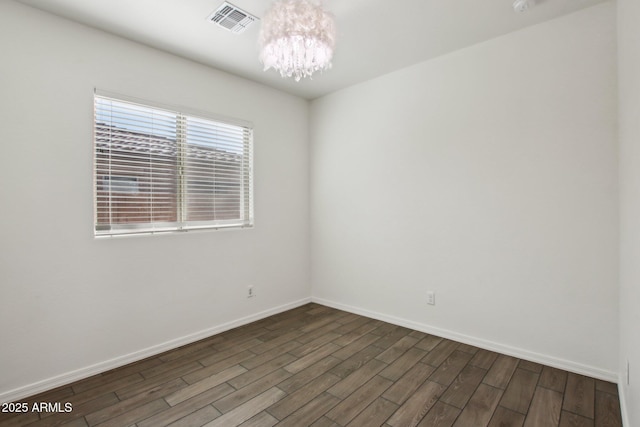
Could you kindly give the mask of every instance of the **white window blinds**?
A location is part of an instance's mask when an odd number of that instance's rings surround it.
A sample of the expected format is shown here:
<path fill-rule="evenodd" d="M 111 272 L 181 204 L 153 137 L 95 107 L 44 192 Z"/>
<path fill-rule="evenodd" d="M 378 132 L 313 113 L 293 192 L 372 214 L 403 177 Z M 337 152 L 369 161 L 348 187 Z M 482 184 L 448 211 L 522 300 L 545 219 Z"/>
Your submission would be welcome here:
<path fill-rule="evenodd" d="M 245 227 L 253 225 L 252 202 L 252 129 L 248 126 L 231 124 L 104 96 L 95 95 L 94 144 L 95 200 L 95 232 L 96 236 L 183 230 L 200 228 Z"/>

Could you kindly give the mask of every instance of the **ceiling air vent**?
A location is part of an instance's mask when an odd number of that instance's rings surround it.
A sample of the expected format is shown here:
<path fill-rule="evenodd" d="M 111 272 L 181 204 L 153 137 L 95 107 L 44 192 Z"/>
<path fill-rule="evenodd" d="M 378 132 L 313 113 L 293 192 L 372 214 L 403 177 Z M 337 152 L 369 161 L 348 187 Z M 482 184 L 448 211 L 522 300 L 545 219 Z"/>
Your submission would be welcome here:
<path fill-rule="evenodd" d="M 219 8 L 208 17 L 208 20 L 234 33 L 238 34 L 243 32 L 254 22 L 259 19 L 258 18 L 225 1 L 221 4 Z"/>

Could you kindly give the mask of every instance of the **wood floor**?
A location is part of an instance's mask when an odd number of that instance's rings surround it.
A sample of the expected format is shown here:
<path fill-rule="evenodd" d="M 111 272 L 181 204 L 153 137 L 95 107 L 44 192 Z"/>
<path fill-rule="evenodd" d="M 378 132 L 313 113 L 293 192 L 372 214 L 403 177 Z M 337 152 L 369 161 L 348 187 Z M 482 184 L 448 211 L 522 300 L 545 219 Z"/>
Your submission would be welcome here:
<path fill-rule="evenodd" d="M 59 403 L 63 411 L 65 402 L 71 404 L 72 412 L 29 412 L 25 414 L 0 414 L 0 426 L 66 426 L 171 427 L 290 426 L 296 427 L 355 426 L 469 426 L 537 426 L 622 426 L 616 385 L 478 348 L 315 304 L 309 304 L 178 349 L 23 400 L 31 409 L 34 402 Z"/>

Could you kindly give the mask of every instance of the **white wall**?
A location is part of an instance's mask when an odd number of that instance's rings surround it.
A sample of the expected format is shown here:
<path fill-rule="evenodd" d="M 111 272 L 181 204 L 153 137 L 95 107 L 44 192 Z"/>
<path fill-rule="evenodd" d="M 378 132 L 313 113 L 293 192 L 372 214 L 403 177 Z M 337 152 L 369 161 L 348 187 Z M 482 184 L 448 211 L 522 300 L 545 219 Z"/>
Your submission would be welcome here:
<path fill-rule="evenodd" d="M 620 259 L 620 383 L 622 392 L 621 403 L 626 410 L 628 426 L 640 425 L 640 357 L 640 311 L 637 307 L 640 303 L 640 29 L 638 25 L 640 21 L 640 3 L 635 0 L 618 0 L 619 103 L 620 127 L 620 195 L 621 202 L 620 221 Z M 630 384 L 627 385 L 626 370 L 627 360 L 630 366 Z"/>
<path fill-rule="evenodd" d="M 317 300 L 599 377 L 614 379 L 628 357 L 633 366 L 640 366 L 640 347 L 637 336 L 638 271 L 640 191 L 637 184 L 640 158 L 638 121 L 632 116 L 640 111 L 639 50 L 633 27 L 640 12 L 632 0 L 620 0 L 621 50 L 622 315 L 620 369 L 617 362 L 618 258 L 615 35 L 615 5 L 610 2 L 393 73 L 315 101 L 312 105 L 312 165 L 308 161 L 308 102 L 215 70 L 48 15 L 10 1 L 0 2 L 0 201 L 0 401 L 21 397 L 302 302 L 312 293 Z M 92 237 L 92 96 L 94 87 L 163 103 L 190 107 L 255 123 L 255 229 L 96 240 Z M 638 391 L 633 386 L 623 389 L 623 404 L 637 408 L 630 418 L 638 421 Z M 427 289 L 437 291 L 437 306 L 424 304 Z M 246 285 L 255 284 L 258 297 L 246 300 Z M 312 174 L 310 201 L 308 168 Z"/>
<path fill-rule="evenodd" d="M 313 297 L 317 300 L 465 341 L 606 379 L 617 379 L 618 313 L 618 204 L 617 191 L 615 3 L 606 3 L 384 76 L 313 101 L 311 109 L 311 268 Z M 436 291 L 436 306 L 426 305 L 426 290 Z"/>
<path fill-rule="evenodd" d="M 0 2 L 0 203 L 0 401 L 16 398 L 161 349 L 230 326 L 228 322 L 245 321 L 307 300 L 309 295 L 308 101 L 25 7 L 9 0 Z M 255 130 L 255 229 L 106 239 L 93 239 L 92 147 L 93 87 L 166 104 L 182 106 L 253 122 Z M 257 296 L 249 301 L 245 296 L 247 285 L 254 284 Z"/>

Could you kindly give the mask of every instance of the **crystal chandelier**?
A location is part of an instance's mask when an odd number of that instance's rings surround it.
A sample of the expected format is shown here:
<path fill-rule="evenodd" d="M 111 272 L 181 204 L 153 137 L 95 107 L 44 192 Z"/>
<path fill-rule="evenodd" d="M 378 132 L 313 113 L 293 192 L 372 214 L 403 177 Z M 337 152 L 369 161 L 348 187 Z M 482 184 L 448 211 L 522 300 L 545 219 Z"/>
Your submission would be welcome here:
<path fill-rule="evenodd" d="M 336 32 L 333 16 L 312 0 L 277 0 L 263 18 L 259 37 L 260 49 L 260 59 L 264 66 L 265 71 L 272 68 L 280 72 L 282 77 L 293 77 L 297 81 L 304 77 L 310 77 L 316 71 L 330 69 L 335 44 Z"/>
<path fill-rule="evenodd" d="M 514 10 L 521 13 L 526 11 L 532 7 L 535 6 L 535 0 L 514 0 L 513 5 Z"/>

